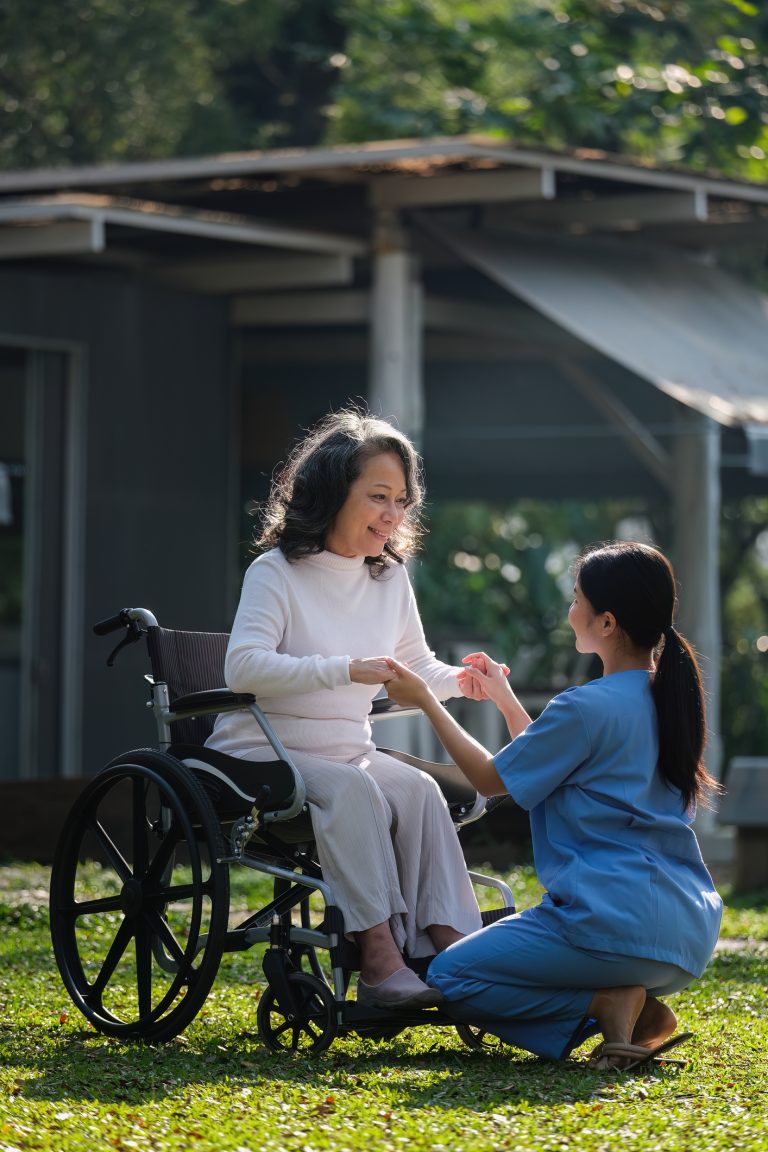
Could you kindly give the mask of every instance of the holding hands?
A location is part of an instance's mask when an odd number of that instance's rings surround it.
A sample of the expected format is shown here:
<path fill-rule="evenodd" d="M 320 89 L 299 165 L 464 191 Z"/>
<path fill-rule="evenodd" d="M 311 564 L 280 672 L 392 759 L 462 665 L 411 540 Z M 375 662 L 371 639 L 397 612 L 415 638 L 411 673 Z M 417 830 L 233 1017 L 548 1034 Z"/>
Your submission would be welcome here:
<path fill-rule="evenodd" d="M 509 673 L 508 665 L 495 663 L 485 652 L 474 652 L 464 657 L 462 662 L 466 667 L 458 674 L 459 684 L 464 697 L 475 700 L 491 700 L 499 706 L 512 695 L 506 678 Z"/>
<path fill-rule="evenodd" d="M 350 682 L 360 684 L 383 684 L 389 682 L 396 674 L 389 665 L 388 658 L 384 657 L 377 658 L 370 658 L 350 659 L 349 664 Z"/>

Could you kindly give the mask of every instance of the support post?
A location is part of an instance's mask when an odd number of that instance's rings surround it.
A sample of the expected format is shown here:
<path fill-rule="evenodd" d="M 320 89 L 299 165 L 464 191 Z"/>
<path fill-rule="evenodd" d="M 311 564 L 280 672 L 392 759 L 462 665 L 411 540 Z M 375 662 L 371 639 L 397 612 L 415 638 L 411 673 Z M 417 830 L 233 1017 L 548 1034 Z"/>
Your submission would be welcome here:
<path fill-rule="evenodd" d="M 678 620 L 680 630 L 691 642 L 700 656 L 708 709 L 709 741 L 705 759 L 709 771 L 716 779 L 721 779 L 720 689 L 721 643 L 719 561 L 719 534 L 721 503 L 720 472 L 720 429 L 714 421 L 700 413 L 685 408 L 679 415 L 679 428 L 674 458 L 675 492 L 675 565 L 680 597 Z M 715 832 L 713 812 L 702 809 L 696 825 L 704 833 Z"/>
<path fill-rule="evenodd" d="M 395 211 L 381 210 L 377 215 L 373 240 L 373 271 L 371 291 L 370 371 L 369 402 L 371 410 L 385 418 L 393 417 L 403 432 L 419 446 L 422 439 L 424 408 L 422 369 L 422 292 L 415 259 L 409 251 L 405 234 Z"/>

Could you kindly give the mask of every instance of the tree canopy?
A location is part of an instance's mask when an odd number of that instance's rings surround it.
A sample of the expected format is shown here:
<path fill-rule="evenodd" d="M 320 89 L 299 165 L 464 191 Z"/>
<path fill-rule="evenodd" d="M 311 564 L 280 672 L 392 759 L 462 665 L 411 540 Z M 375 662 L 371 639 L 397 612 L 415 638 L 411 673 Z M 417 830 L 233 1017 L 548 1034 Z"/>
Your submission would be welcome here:
<path fill-rule="evenodd" d="M 0 160 L 4 168 L 142 159 L 269 147 L 464 133 L 494 134 L 544 146 L 599 149 L 758 179 L 765 179 L 768 148 L 768 9 L 754 0 L 131 0 L 38 0 L 33 4 L 0 0 L 0 98 L 3 108 Z"/>

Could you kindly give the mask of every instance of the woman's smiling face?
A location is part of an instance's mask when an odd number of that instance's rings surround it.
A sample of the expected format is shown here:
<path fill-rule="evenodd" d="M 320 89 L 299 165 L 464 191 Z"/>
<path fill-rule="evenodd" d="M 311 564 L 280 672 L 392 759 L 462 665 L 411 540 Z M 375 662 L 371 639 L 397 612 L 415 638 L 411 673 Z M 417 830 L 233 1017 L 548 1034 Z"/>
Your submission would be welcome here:
<path fill-rule="evenodd" d="M 360 474 L 350 485 L 347 497 L 336 517 L 324 544 L 328 551 L 347 557 L 374 557 L 380 555 L 389 539 L 402 521 L 408 505 L 405 470 L 397 454 L 386 452 L 370 457 L 363 463 Z"/>

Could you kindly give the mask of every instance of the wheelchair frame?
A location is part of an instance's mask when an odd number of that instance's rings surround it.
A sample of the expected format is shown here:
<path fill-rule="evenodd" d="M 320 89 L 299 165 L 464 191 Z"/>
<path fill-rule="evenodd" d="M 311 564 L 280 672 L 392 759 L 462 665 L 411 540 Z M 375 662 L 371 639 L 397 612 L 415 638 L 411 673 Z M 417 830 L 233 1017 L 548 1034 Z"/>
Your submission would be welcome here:
<path fill-rule="evenodd" d="M 481 1030 L 457 1023 L 439 1008 L 384 1011 L 346 999 L 350 976 L 359 968 L 357 948 L 345 937 L 342 915 L 312 853 L 313 837 L 302 776 L 253 696 L 218 687 L 176 695 L 171 682 L 156 675 L 151 642 L 164 634 L 151 611 L 133 607 L 93 627 L 98 636 L 122 629 L 125 635 L 107 662 L 111 665 L 122 648 L 147 636 L 153 667 L 149 703 L 157 725 L 158 747 L 124 752 L 88 782 L 67 817 L 58 842 L 51 873 L 50 910 L 52 942 L 61 978 L 76 1007 L 97 1030 L 109 1035 L 161 1043 L 179 1034 L 199 1012 L 212 986 L 224 952 L 241 951 L 265 943 L 263 968 L 267 984 L 257 1008 L 257 1030 L 267 1048 L 314 1053 L 325 1050 L 336 1036 L 351 1032 L 382 1039 L 421 1024 L 450 1024 L 470 1047 L 495 1046 Z M 197 744 L 174 745 L 173 727 L 244 707 L 252 712 L 277 758 L 265 764 L 234 759 Z M 229 865 L 242 865 L 273 878 L 273 900 L 229 928 Z M 431 764 L 395 751 L 390 753 L 461 786 L 450 811 L 457 827 L 479 818 L 497 802 L 476 795 L 454 766 Z M 502 881 L 470 871 L 472 882 L 498 890 L 504 906 L 482 915 L 486 923 L 515 912 L 512 892 Z M 164 633 L 215 642 L 217 657 L 223 653 L 224 634 Z M 321 922 L 313 926 L 309 897 L 319 894 L 325 907 Z M 407 715 L 418 710 L 400 709 L 385 700 L 380 704 L 383 715 Z M 318 959 L 318 950 L 329 954 L 330 981 Z M 106 867 L 93 871 L 92 859 L 106 861 Z"/>

